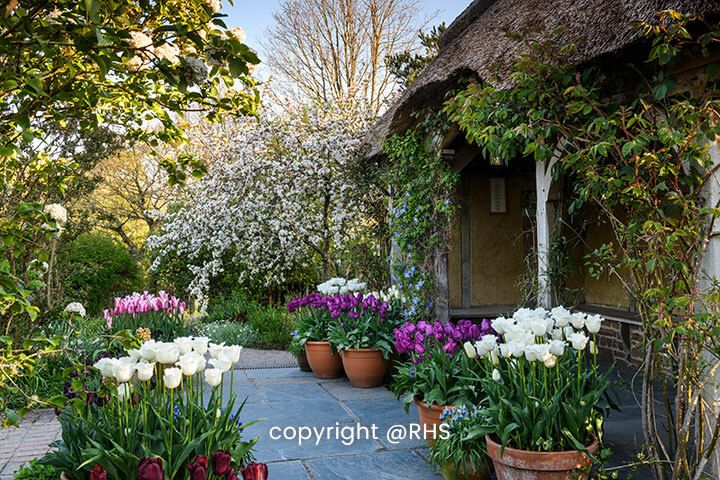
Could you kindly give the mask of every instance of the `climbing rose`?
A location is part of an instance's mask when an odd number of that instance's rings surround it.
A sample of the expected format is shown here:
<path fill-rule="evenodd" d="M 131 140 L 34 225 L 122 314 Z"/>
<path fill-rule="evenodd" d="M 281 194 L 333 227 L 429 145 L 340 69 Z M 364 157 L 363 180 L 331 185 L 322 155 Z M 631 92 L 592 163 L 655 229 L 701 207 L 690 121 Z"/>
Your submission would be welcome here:
<path fill-rule="evenodd" d="M 243 480 L 267 480 L 268 476 L 268 468 L 266 464 L 260 463 L 252 462 L 242 469 Z"/>
<path fill-rule="evenodd" d="M 148 457 L 140 459 L 137 470 L 137 480 L 164 480 L 164 472 L 161 458 L 149 458 Z"/>

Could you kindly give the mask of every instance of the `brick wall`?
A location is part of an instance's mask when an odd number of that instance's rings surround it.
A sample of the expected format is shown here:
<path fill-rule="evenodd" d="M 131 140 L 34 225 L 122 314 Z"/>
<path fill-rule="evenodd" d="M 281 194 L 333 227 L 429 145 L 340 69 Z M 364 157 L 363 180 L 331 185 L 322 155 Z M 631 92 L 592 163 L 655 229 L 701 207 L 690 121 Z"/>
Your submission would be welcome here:
<path fill-rule="evenodd" d="M 635 367 L 639 366 L 642 362 L 644 352 L 643 347 L 643 342 L 642 327 L 632 324 L 618 322 L 613 320 L 608 319 L 603 322 L 602 328 L 597 337 L 597 342 L 599 349 L 599 355 L 603 358 L 609 361 L 615 361 L 618 365 Z"/>

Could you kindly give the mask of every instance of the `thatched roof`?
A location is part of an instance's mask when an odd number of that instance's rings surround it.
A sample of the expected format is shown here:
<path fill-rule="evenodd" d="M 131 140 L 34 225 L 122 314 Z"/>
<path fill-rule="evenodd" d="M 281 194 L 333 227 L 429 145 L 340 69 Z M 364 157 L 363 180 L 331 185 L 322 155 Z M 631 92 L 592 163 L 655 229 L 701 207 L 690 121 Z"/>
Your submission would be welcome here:
<path fill-rule="evenodd" d="M 573 44 L 579 49 L 575 61 L 579 64 L 620 50 L 640 40 L 640 32 L 631 24 L 635 21 L 652 21 L 658 12 L 667 9 L 674 9 L 684 13 L 720 13 L 720 0 L 474 0 L 448 28 L 440 40 L 440 53 L 425 69 L 411 86 L 383 115 L 368 139 L 370 156 L 379 155 L 383 139 L 412 125 L 412 112 L 440 105 L 446 93 L 461 76 L 473 73 L 483 79 L 491 79 L 499 65 L 501 70 L 510 68 L 522 44 L 507 37 L 507 33 L 536 32 L 540 35 L 551 36 L 561 44 Z"/>

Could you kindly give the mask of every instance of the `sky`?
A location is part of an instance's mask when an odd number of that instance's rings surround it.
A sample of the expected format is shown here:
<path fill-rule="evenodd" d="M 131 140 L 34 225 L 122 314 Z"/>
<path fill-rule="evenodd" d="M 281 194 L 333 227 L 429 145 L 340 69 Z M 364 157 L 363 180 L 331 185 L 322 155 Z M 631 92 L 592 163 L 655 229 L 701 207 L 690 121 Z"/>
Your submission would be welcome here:
<path fill-rule="evenodd" d="M 229 29 L 238 26 L 243 28 L 247 35 L 246 43 L 252 48 L 259 50 L 259 44 L 264 32 L 273 22 L 272 13 L 278 9 L 281 0 L 234 0 L 234 5 L 229 5 L 227 0 L 223 0 L 222 13 L 229 15 L 225 20 Z M 472 0 L 424 0 L 424 15 L 430 17 L 437 14 L 429 25 L 440 24 L 443 20 L 448 25 L 470 4 Z"/>

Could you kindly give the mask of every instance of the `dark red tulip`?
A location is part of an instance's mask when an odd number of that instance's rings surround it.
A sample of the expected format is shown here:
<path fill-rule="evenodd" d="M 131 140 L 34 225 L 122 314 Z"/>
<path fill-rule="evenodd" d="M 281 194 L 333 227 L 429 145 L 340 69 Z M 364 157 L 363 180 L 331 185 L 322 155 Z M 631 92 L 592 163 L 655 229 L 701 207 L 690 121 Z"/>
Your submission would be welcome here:
<path fill-rule="evenodd" d="M 236 472 L 233 468 L 229 468 L 231 469 L 227 472 L 226 479 L 224 480 L 240 480 Z"/>
<path fill-rule="evenodd" d="M 146 458 L 140 459 L 137 470 L 137 480 L 164 480 L 164 476 L 162 460 L 161 458 Z"/>
<path fill-rule="evenodd" d="M 95 465 L 90 474 L 89 479 L 90 480 L 106 480 L 107 476 L 107 474 L 105 470 L 102 466 L 98 465 Z"/>
<path fill-rule="evenodd" d="M 243 480 L 267 480 L 268 476 L 268 468 L 266 464 L 262 463 L 252 462 L 242 469 Z"/>
<path fill-rule="evenodd" d="M 208 458 L 202 455 L 197 455 L 191 464 L 188 465 L 188 469 L 190 473 L 190 480 L 206 480 L 207 476 Z"/>
<path fill-rule="evenodd" d="M 230 470 L 232 459 L 229 451 L 219 450 L 211 454 L 211 462 L 213 473 L 217 475 L 224 475 Z"/>

